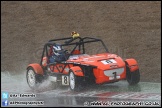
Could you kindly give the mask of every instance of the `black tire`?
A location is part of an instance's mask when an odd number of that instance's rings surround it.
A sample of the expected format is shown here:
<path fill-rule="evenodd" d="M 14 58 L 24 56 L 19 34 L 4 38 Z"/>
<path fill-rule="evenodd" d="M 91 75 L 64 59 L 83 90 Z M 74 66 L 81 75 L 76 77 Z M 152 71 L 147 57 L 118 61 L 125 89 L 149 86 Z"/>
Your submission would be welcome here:
<path fill-rule="evenodd" d="M 131 85 L 135 85 L 139 83 L 140 79 L 140 74 L 139 69 L 133 72 L 130 72 L 130 70 L 128 66 L 126 66 L 126 76 L 127 82 Z"/>
<path fill-rule="evenodd" d="M 44 75 L 36 74 L 36 73 L 32 67 L 28 67 L 30 68 L 27 68 L 27 71 L 26 76 L 27 82 L 29 86 L 31 89 L 35 89 L 39 87 L 40 83 L 42 83 L 44 79 L 43 76 Z"/>
<path fill-rule="evenodd" d="M 72 70 L 70 70 L 69 75 L 69 86 L 72 91 L 81 91 L 83 88 L 83 77 L 77 76 L 76 76 Z"/>

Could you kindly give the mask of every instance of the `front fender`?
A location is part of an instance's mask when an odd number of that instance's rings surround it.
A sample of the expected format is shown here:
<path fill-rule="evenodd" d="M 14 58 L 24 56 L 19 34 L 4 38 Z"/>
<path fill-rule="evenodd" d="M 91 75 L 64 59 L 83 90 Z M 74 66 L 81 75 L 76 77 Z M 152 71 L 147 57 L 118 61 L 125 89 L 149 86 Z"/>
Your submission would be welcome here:
<path fill-rule="evenodd" d="M 74 73 L 76 76 L 84 76 L 83 73 L 82 69 L 78 66 L 75 66 L 70 68 Z"/>
<path fill-rule="evenodd" d="M 138 64 L 136 60 L 131 58 L 132 59 L 126 59 L 125 61 L 129 68 L 131 72 L 133 72 L 139 69 L 139 68 Z"/>
<path fill-rule="evenodd" d="M 33 64 L 29 64 L 27 68 L 28 69 L 30 67 L 32 67 L 37 74 L 39 74 L 43 75 L 44 73 L 42 67 L 41 68 L 40 64 L 34 63 Z"/>

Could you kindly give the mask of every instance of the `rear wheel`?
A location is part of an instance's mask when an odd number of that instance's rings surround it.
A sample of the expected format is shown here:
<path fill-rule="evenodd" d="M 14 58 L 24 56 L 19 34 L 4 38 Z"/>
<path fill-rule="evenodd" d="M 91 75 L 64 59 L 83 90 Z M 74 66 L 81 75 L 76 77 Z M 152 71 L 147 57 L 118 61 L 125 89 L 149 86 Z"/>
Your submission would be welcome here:
<path fill-rule="evenodd" d="M 78 76 L 76 76 L 72 70 L 71 70 L 69 74 L 69 85 L 71 90 L 74 91 L 79 91 L 83 89 L 83 84 L 82 86 L 83 82 L 82 77 Z"/>
<path fill-rule="evenodd" d="M 32 67 L 30 67 L 27 69 L 27 73 L 26 76 L 27 82 L 30 88 L 33 89 L 37 89 L 35 88 L 39 87 L 40 82 L 41 84 L 43 80 L 43 78 L 44 80 L 43 75 L 37 74 L 36 73 Z"/>
<path fill-rule="evenodd" d="M 140 76 L 139 69 L 133 72 L 132 73 L 127 65 L 126 70 L 126 78 L 128 82 L 130 85 L 134 85 L 138 83 L 140 80 Z"/>

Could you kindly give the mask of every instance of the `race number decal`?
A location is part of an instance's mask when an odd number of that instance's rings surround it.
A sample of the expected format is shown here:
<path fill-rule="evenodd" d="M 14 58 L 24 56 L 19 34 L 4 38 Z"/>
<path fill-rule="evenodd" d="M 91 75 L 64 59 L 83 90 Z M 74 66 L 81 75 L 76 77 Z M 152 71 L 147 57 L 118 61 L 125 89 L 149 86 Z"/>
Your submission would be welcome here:
<path fill-rule="evenodd" d="M 106 65 L 109 64 L 114 63 L 118 63 L 113 59 L 108 59 L 110 60 L 105 60 L 101 61 L 102 63 Z"/>
<path fill-rule="evenodd" d="M 69 85 L 69 77 L 64 75 L 62 77 L 62 85 Z"/>

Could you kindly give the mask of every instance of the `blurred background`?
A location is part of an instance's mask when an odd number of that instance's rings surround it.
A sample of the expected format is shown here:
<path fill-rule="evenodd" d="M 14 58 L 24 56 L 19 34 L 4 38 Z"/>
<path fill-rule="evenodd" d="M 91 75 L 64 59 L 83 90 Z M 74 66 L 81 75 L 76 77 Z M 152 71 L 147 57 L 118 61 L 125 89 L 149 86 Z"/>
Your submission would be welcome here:
<path fill-rule="evenodd" d="M 108 48 L 111 53 L 116 53 L 124 59 L 129 58 L 135 58 L 139 64 L 141 76 L 141 81 L 148 82 L 161 82 L 161 1 L 1 1 L 1 72 L 8 72 L 11 74 L 19 74 L 25 72 L 28 64 L 33 63 L 39 63 L 43 47 L 43 46 L 48 40 L 52 39 L 65 37 L 69 37 L 72 31 L 77 31 L 81 37 L 87 36 L 94 37 L 102 39 Z M 93 46 L 91 49 L 94 50 Z"/>

